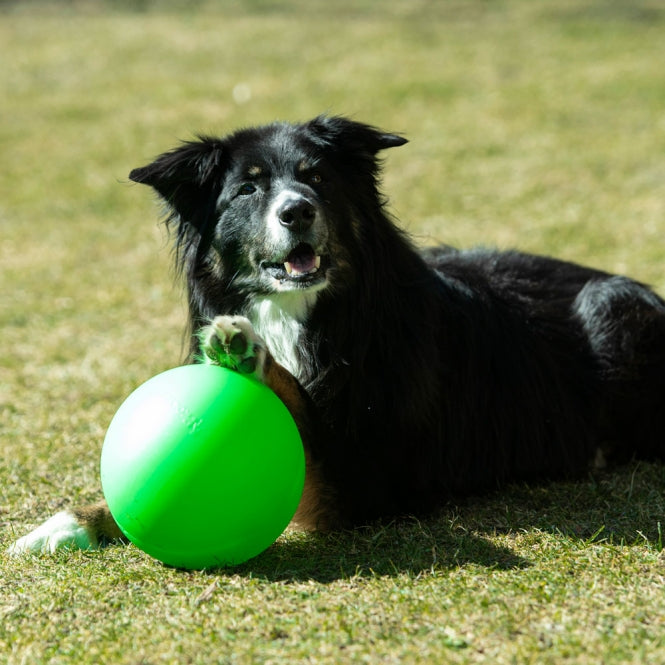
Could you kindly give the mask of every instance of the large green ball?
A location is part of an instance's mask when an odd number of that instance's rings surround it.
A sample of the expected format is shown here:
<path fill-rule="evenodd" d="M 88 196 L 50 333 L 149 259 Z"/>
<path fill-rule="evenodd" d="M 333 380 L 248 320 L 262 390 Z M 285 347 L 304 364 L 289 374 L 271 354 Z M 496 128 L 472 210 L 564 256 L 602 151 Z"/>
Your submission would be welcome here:
<path fill-rule="evenodd" d="M 198 569 L 242 563 L 268 548 L 286 527 L 296 511 L 303 489 L 305 471 L 304 454 L 298 431 L 289 411 L 270 389 L 252 378 L 213 365 L 191 365 L 172 369 L 150 379 L 134 391 L 120 407 L 108 428 L 101 455 L 101 483 L 110 511 L 126 537 L 145 552 L 171 566 Z"/>

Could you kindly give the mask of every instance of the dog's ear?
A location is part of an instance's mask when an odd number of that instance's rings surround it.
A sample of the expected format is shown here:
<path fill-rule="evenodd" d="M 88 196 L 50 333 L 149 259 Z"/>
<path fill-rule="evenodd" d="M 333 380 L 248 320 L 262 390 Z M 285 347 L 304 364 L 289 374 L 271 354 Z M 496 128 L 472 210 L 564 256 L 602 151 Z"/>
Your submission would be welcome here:
<path fill-rule="evenodd" d="M 348 151 L 374 156 L 381 150 L 403 145 L 409 141 L 398 134 L 385 132 L 375 127 L 338 116 L 319 116 L 307 124 L 309 128 L 319 140 L 328 145 Z"/>
<path fill-rule="evenodd" d="M 161 155 L 152 164 L 132 170 L 129 177 L 132 181 L 152 186 L 180 218 L 194 224 L 198 212 L 209 203 L 211 197 L 221 186 L 224 171 L 225 153 L 223 140 L 202 136 L 196 141 L 186 142 L 174 149 Z"/>

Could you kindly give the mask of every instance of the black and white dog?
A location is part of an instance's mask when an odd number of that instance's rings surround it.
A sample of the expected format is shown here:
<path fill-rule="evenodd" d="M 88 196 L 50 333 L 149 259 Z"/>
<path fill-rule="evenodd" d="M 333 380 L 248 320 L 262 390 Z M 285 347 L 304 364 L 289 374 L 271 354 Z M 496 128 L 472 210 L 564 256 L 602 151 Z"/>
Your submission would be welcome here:
<path fill-rule="evenodd" d="M 595 460 L 624 461 L 634 457 L 656 459 L 665 454 L 665 302 L 646 287 L 626 278 L 556 260 L 518 253 L 438 247 L 418 251 L 388 216 L 378 185 L 378 151 L 406 143 L 404 138 L 347 119 L 322 116 L 303 124 L 280 123 L 185 143 L 130 174 L 131 180 L 152 186 L 166 204 L 179 267 L 188 285 L 192 357 L 255 374 L 281 397 L 297 421 L 307 453 L 306 488 L 294 522 L 306 529 L 337 529 L 381 518 L 428 511 L 450 497 L 492 489 L 511 481 L 568 477 L 585 472 Z M 91 546 L 120 535 L 104 503 L 60 513 L 12 546 L 11 551 L 52 550 L 63 545 Z"/>

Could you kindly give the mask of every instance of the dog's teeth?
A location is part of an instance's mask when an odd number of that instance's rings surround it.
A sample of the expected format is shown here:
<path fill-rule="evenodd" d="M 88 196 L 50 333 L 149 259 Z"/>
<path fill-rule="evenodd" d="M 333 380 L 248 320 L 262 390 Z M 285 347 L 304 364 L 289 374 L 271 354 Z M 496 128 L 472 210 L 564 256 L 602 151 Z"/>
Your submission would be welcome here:
<path fill-rule="evenodd" d="M 288 261 L 284 262 L 284 267 L 286 272 L 289 276 L 294 275 L 303 275 L 312 274 L 316 272 L 320 269 L 321 261 L 321 257 L 317 255 L 315 258 L 314 265 L 311 270 L 304 271 L 294 268 L 294 264 Z"/>

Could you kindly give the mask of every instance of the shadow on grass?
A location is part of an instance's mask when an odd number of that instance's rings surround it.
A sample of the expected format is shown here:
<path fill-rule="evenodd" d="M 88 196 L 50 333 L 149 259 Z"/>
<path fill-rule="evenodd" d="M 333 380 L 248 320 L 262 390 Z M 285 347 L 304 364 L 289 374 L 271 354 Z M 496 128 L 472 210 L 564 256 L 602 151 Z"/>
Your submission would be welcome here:
<path fill-rule="evenodd" d="M 584 480 L 535 486 L 513 486 L 490 496 L 473 498 L 443 508 L 436 514 L 423 519 L 410 518 L 329 535 L 290 533 L 260 556 L 233 570 L 239 574 L 256 576 L 274 581 L 297 581 L 312 580 L 325 583 L 354 576 L 419 575 L 434 570 L 453 570 L 461 567 L 478 566 L 490 569 L 517 569 L 529 566 L 533 562 L 510 548 L 510 534 L 544 532 L 583 543 L 604 541 L 616 545 L 642 544 L 658 549 L 663 547 L 660 524 L 665 514 L 665 467 L 661 465 L 637 463 L 609 473 L 599 474 Z"/>
<path fill-rule="evenodd" d="M 412 518 L 394 522 L 387 525 L 378 525 L 330 535 L 292 535 L 279 542 L 259 557 L 235 569 L 237 573 L 263 577 L 271 580 L 298 581 L 312 580 L 325 583 L 344 578 L 401 575 L 417 576 L 435 569 L 450 569 L 470 565 L 505 569 L 525 567 L 528 562 L 508 548 L 496 545 L 480 535 L 456 532 L 444 523 L 438 524 L 432 520 L 421 522 Z"/>

